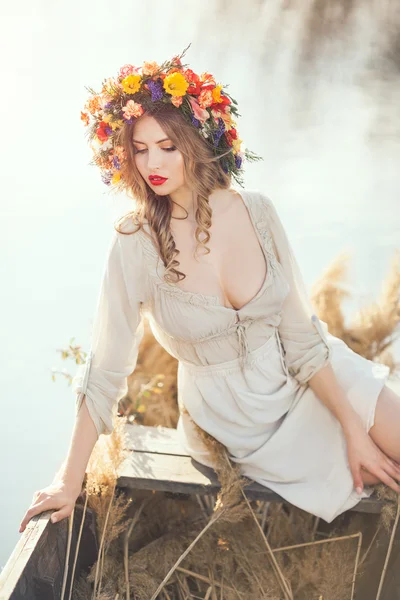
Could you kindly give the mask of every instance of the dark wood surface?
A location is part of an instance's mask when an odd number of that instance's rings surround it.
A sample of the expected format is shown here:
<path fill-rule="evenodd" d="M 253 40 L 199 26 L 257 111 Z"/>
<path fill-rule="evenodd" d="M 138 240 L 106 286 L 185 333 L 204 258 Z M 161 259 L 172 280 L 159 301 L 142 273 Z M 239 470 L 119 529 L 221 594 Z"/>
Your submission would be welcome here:
<path fill-rule="evenodd" d="M 131 451 L 119 470 L 118 485 L 123 488 L 145 489 L 193 494 L 202 494 L 217 493 L 220 488 L 219 482 L 214 470 L 192 459 L 180 444 L 176 429 L 158 426 L 154 427 L 137 424 L 127 424 L 125 429 L 126 433 L 125 448 Z M 253 481 L 245 488 L 246 496 L 250 499 L 255 499 L 271 501 L 284 501 L 279 495 L 260 484 Z M 383 507 L 384 503 L 373 496 L 359 502 L 352 510 L 360 512 L 379 513 Z"/>
<path fill-rule="evenodd" d="M 13 552 L 0 575 L 0 600 L 60 600 L 65 566 L 69 519 L 64 519 L 58 523 L 52 524 L 50 520 L 53 509 L 33 517 L 22 534 Z M 75 578 L 93 564 L 97 558 L 98 551 L 94 515 L 91 510 L 87 509 L 75 573 Z M 75 511 L 67 583 L 65 598 L 68 598 L 68 593 L 79 528 L 81 523 L 82 515 L 82 504 L 76 504 Z"/>
<path fill-rule="evenodd" d="M 137 425 L 126 425 L 126 448 L 130 451 L 120 469 L 118 482 L 119 486 L 129 489 L 145 489 L 176 493 L 195 494 L 217 493 L 220 488 L 216 473 L 211 469 L 193 460 L 180 445 L 175 429 Z M 49 521 L 52 511 L 47 511 L 33 518 L 20 538 L 10 558 L 0 574 L 0 600 L 59 600 L 62 588 L 68 535 L 68 518 L 54 525 Z M 388 534 L 381 531 L 373 546 L 371 555 L 372 563 L 359 581 L 357 599 L 362 600 L 375 600 L 377 587 L 387 549 Z M 96 537 L 95 516 L 89 509 L 86 514 L 75 577 L 85 572 L 97 560 L 98 546 Z M 381 600 L 400 600 L 400 536 L 399 531 L 396 536 Z M 370 532 L 364 531 L 366 540 L 373 535 L 378 514 L 384 504 L 373 498 L 362 500 L 353 510 L 371 513 Z M 83 499 L 80 495 L 76 505 L 66 591 L 68 595 L 72 564 L 82 515 Z M 270 501 L 284 501 L 281 497 L 253 481 L 244 489 L 249 499 L 262 499 Z"/>
<path fill-rule="evenodd" d="M 141 425 L 126 425 L 126 448 L 131 451 L 121 467 L 117 484 L 128 489 L 145 489 L 176 493 L 199 494 L 216 493 L 220 488 L 216 473 L 211 469 L 193 460 L 181 446 L 175 429 L 160 427 L 148 427 Z M 380 578 L 388 547 L 389 535 L 386 531 L 380 530 L 379 534 L 372 546 L 370 557 L 371 561 L 362 575 L 358 577 L 357 600 L 375 600 Z M 382 594 L 380 600 L 400 600 L 400 531 L 397 531 Z M 385 503 L 373 496 L 359 502 L 351 511 L 370 513 L 367 529 L 363 532 L 367 542 L 371 541 L 376 530 L 377 519 Z M 279 495 L 253 481 L 244 491 L 249 499 L 258 499 L 270 501 L 284 501 Z"/>

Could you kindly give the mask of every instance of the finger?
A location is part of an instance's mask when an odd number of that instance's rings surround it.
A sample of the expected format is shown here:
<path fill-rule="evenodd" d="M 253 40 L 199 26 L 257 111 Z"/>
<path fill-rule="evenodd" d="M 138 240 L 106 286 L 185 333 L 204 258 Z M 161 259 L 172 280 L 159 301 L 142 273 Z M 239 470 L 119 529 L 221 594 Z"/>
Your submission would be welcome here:
<path fill-rule="evenodd" d="M 399 471 L 392 465 L 390 461 L 386 461 L 384 465 L 383 466 L 384 470 L 396 481 L 400 480 L 399 479 Z"/>
<path fill-rule="evenodd" d="M 31 506 L 26 512 L 21 522 L 19 531 L 20 533 L 24 531 L 26 527 L 26 526 L 33 516 L 37 515 L 46 510 L 45 503 L 46 505 L 46 500 L 37 503 Z"/>
<path fill-rule="evenodd" d="M 66 506 L 53 513 L 51 517 L 51 520 L 53 523 L 58 522 L 65 518 L 70 516 L 72 512 L 72 507 L 68 506 Z"/>
<path fill-rule="evenodd" d="M 384 483 L 394 491 L 399 494 L 400 494 L 400 487 L 385 471 L 381 471 L 381 473 L 377 475 L 383 483 Z"/>
<path fill-rule="evenodd" d="M 388 461 L 393 467 L 396 471 L 398 477 L 400 474 L 400 467 L 399 463 L 398 463 L 393 459 L 387 458 Z"/>
<path fill-rule="evenodd" d="M 354 486 L 358 494 L 361 495 L 362 492 L 364 487 L 361 473 L 361 469 L 359 466 L 355 467 L 350 466 L 353 478 Z"/>

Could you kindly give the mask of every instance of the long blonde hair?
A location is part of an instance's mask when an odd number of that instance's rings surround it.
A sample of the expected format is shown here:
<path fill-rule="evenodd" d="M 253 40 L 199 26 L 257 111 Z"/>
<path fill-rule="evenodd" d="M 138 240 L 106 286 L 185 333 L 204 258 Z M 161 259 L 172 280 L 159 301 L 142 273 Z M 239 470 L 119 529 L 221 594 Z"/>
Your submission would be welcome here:
<path fill-rule="evenodd" d="M 143 113 L 154 118 L 184 157 L 184 174 L 187 185 L 192 188 L 197 198 L 197 209 L 195 215 L 197 224 L 195 235 L 197 242 L 196 251 L 203 245 L 207 254 L 211 251 L 206 245 L 210 238 L 208 230 L 211 225 L 212 211 L 208 201 L 209 196 L 215 189 L 229 189 L 231 185 L 231 176 L 225 173 L 220 165 L 218 157 L 215 157 L 212 150 L 195 129 L 195 127 L 189 124 L 175 107 L 169 105 L 155 106 L 154 110 Z M 187 275 L 177 269 L 180 263 L 174 258 L 180 252 L 176 247 L 170 228 L 172 205 L 172 201 L 169 195 L 159 196 L 145 183 L 136 166 L 132 139 L 135 124 L 140 118 L 131 124 L 126 123 L 119 133 L 117 143 L 124 148 L 126 159 L 121 167 L 127 195 L 136 201 L 136 208 L 129 215 L 138 226 L 136 230 L 127 234 L 135 233 L 143 227 L 144 218 L 148 223 L 165 268 L 164 278 L 168 283 L 183 280 Z M 205 235 L 203 240 L 198 239 L 201 233 Z M 120 230 L 116 227 L 120 233 L 127 233 Z"/>

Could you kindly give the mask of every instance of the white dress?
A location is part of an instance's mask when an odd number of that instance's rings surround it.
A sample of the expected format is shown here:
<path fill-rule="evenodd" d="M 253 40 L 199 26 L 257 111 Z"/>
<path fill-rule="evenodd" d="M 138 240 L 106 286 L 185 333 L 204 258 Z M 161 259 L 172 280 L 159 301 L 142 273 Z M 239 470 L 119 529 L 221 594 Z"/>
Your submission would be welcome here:
<path fill-rule="evenodd" d="M 354 352 L 340 339 L 329 333 L 327 325 L 314 314 L 300 271 L 281 221 L 271 200 L 259 191 L 241 190 L 240 195 L 248 211 L 267 263 L 267 275 L 261 288 L 253 299 L 239 310 L 222 306 L 217 297 L 186 291 L 163 280 L 164 266 L 151 239 L 142 232 L 125 234 L 135 229 L 129 219 L 124 220 L 121 233 L 114 231 L 107 258 L 93 326 L 91 346 L 86 363 L 80 366 L 73 381 L 77 412 L 85 395 L 89 412 L 99 433 L 111 434 L 113 417 L 118 401 L 127 393 L 127 377 L 135 370 L 139 345 L 144 333 L 144 319 L 148 318 L 155 337 L 165 350 L 178 360 L 178 401 L 180 409 L 178 428 L 181 443 L 195 460 L 212 467 L 208 452 L 197 435 L 191 419 L 227 447 L 233 461 L 241 464 L 242 474 L 270 488 L 291 503 L 329 522 L 359 502 L 348 463 L 346 441 L 339 421 L 315 394 L 307 382 L 320 368 L 330 363 L 349 401 L 360 416 L 367 432 L 373 425 L 377 398 L 389 375 L 389 367 L 366 359 Z M 373 488 L 365 488 L 361 498 L 370 496 Z"/>

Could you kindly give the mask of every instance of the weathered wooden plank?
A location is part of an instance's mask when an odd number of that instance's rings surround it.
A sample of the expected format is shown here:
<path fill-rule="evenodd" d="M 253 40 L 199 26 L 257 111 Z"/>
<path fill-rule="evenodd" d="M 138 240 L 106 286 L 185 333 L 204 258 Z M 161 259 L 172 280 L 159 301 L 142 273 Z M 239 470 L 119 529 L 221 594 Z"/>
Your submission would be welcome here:
<path fill-rule="evenodd" d="M 125 447 L 133 451 L 122 464 L 118 474 L 118 483 L 120 487 L 193 494 L 199 494 L 218 493 L 220 486 L 215 471 L 199 463 L 190 457 L 180 444 L 176 428 L 156 427 L 128 424 L 126 428 L 126 438 Z M 271 501 L 284 501 L 280 496 L 266 487 L 252 481 L 245 489 L 246 495 L 249 499 L 257 499 Z M 364 499 L 351 510 L 359 512 L 379 513 L 385 504 L 373 496 L 370 498 Z"/>
<path fill-rule="evenodd" d="M 64 570 L 68 532 L 68 519 L 64 519 L 58 523 L 52 524 L 49 520 L 53 511 L 49 510 L 33 517 L 22 534 L 13 552 L 0 575 L 0 600 L 56 600 L 60 599 Z M 77 577 L 83 571 L 89 568 L 96 560 L 98 551 L 94 515 L 90 508 L 86 513 L 75 575 Z M 67 584 L 67 593 L 69 588 L 73 561 L 82 514 L 82 505 L 77 504 L 75 510 L 71 548 Z"/>
<path fill-rule="evenodd" d="M 150 452 L 133 452 L 123 463 L 118 473 L 118 486 L 126 488 L 143 489 L 192 494 L 205 494 L 218 493 L 220 486 L 215 471 L 195 461 L 189 457 L 159 454 L 154 454 Z M 267 500 L 282 501 L 282 498 L 270 490 L 252 481 L 245 489 L 247 497 L 254 499 L 261 498 Z"/>
<path fill-rule="evenodd" d="M 127 424 L 125 429 L 126 433 L 125 445 L 126 449 L 133 450 L 137 452 L 143 451 L 147 452 L 176 455 L 181 456 L 188 456 L 188 454 L 178 441 L 177 429 L 159 426 L 155 427 L 138 424 Z"/>

